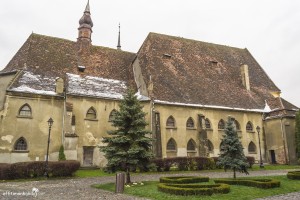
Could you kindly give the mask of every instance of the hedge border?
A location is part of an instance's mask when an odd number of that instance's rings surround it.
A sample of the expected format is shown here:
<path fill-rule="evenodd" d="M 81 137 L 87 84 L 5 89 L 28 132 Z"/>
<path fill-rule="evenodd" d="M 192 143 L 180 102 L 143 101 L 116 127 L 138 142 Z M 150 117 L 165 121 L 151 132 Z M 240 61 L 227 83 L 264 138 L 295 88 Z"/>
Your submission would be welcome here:
<path fill-rule="evenodd" d="M 170 194 L 187 196 L 188 195 L 209 195 L 209 196 L 215 193 L 218 193 L 225 194 L 230 192 L 230 186 L 227 184 L 204 184 L 206 185 L 200 184 L 179 184 L 163 183 L 159 183 L 158 186 L 158 190 L 162 192 L 168 193 Z"/>
<path fill-rule="evenodd" d="M 222 183 L 232 185 L 242 185 L 247 186 L 260 188 L 267 189 L 271 188 L 280 187 L 280 181 L 273 179 L 261 179 L 257 178 L 259 179 L 214 179 L 214 182 L 217 183 Z"/>
<path fill-rule="evenodd" d="M 291 171 L 287 173 L 287 178 L 289 179 L 296 180 L 300 180 L 300 171 Z"/>
<path fill-rule="evenodd" d="M 209 177 L 193 176 L 172 176 L 170 177 L 160 177 L 160 183 L 169 183 L 178 184 L 189 183 L 193 183 L 208 182 L 209 181 Z"/>

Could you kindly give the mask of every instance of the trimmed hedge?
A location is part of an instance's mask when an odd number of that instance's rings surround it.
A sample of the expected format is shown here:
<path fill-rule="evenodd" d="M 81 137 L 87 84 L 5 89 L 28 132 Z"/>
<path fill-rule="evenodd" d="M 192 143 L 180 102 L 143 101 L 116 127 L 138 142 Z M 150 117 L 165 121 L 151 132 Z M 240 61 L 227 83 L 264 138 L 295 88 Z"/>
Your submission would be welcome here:
<path fill-rule="evenodd" d="M 280 181 L 273 179 L 215 179 L 214 182 L 217 183 L 222 183 L 232 185 L 242 185 L 247 186 L 260 188 L 267 189 L 271 188 L 280 187 Z"/>
<path fill-rule="evenodd" d="M 208 182 L 209 181 L 209 177 L 193 176 L 175 176 L 171 177 L 161 177 L 160 179 L 160 183 L 167 183 L 180 184 L 189 183 L 193 183 Z"/>
<path fill-rule="evenodd" d="M 159 191 L 171 194 L 178 195 L 185 195 L 183 196 L 190 195 L 211 195 L 214 193 L 223 193 L 221 194 L 229 193 L 230 191 L 230 186 L 226 184 L 212 184 L 208 185 L 198 184 L 177 184 L 163 183 L 159 183 L 158 185 L 158 189 Z"/>
<path fill-rule="evenodd" d="M 287 173 L 287 178 L 294 180 L 300 180 L 300 171 L 292 171 Z"/>
<path fill-rule="evenodd" d="M 10 164 L 0 163 L 0 180 L 19 179 L 42 177 L 44 176 L 45 168 L 45 161 L 36 161 L 32 162 L 22 162 Z M 80 162 L 76 161 L 72 161 L 68 160 L 69 161 L 49 161 L 48 164 L 48 172 L 50 177 L 72 176 L 75 172 L 75 171 L 79 169 L 80 165 Z"/>

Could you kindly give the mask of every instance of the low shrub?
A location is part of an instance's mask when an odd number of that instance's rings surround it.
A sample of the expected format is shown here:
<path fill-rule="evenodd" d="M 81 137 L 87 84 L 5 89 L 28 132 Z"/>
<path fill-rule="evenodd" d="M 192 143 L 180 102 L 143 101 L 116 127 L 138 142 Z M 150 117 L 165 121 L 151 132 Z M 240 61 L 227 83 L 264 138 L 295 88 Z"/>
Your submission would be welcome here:
<path fill-rule="evenodd" d="M 19 179 L 34 178 L 43 176 L 45 171 L 45 161 L 35 161 L 33 162 L 22 162 L 10 164 L 0 164 L 0 180 Z M 79 169 L 80 165 L 81 164 L 77 161 L 49 161 L 48 164 L 48 172 L 50 177 L 71 176 Z"/>
<path fill-rule="evenodd" d="M 253 187 L 262 188 L 266 189 L 271 188 L 280 187 L 280 181 L 273 179 L 215 179 L 214 182 L 217 183 L 222 183 L 232 185 L 241 185 Z"/>
<path fill-rule="evenodd" d="M 171 183 L 178 184 L 189 183 L 193 183 L 208 182 L 209 181 L 209 177 L 193 176 L 174 176 L 170 177 L 161 177 L 160 179 L 160 183 Z"/>
<path fill-rule="evenodd" d="M 211 195 L 214 193 L 223 193 L 223 194 L 231 192 L 230 191 L 230 186 L 226 184 L 211 184 L 207 185 L 199 184 L 177 184 L 163 183 L 159 183 L 158 185 L 158 189 L 159 191 L 171 194 L 178 195 L 184 195 L 182 196 L 191 195 Z"/>
<path fill-rule="evenodd" d="M 300 180 L 300 171 L 291 171 L 287 173 L 287 178 L 294 180 Z"/>

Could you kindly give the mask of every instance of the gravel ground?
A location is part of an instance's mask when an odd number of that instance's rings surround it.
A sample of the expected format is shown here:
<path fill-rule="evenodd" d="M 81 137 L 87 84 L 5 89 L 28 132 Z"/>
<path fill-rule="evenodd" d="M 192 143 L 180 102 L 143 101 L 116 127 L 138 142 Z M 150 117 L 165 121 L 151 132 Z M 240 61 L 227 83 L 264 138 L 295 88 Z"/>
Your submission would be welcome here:
<path fill-rule="evenodd" d="M 21 200 L 34 199 L 53 200 L 51 199 L 60 200 L 65 200 L 74 199 L 83 200 L 87 199 L 92 200 L 96 199 L 103 200 L 133 200 L 144 199 L 122 194 L 115 194 L 115 193 L 97 189 L 91 187 L 92 184 L 106 183 L 115 181 L 115 177 L 94 177 L 92 178 L 79 178 L 59 180 L 44 180 L 38 181 L 16 182 L 4 182 L 0 183 L 0 199 L 7 200 L 12 200 L 19 199 Z M 285 175 L 289 170 L 269 170 L 267 171 L 257 171 L 251 172 L 251 176 L 262 176 Z M 137 182 L 155 180 L 159 180 L 157 179 L 165 174 L 143 175 L 133 175 L 131 178 L 132 181 Z M 300 185 L 299 188 L 299 192 L 290 193 L 285 195 L 279 195 L 271 197 L 265 198 L 263 199 L 282 200 L 289 199 L 296 200 L 300 200 Z M 189 173 L 189 175 L 200 175 L 207 176 L 211 178 L 221 178 L 230 177 L 233 175 L 230 173 L 218 172 L 209 172 L 207 173 L 199 172 L 197 173 Z M 35 195 L 31 192 L 35 189 L 34 188 L 38 190 Z M 242 174 L 238 174 L 239 177 L 246 176 Z M 174 175 L 183 175 L 179 173 L 177 174 L 171 174 Z"/>

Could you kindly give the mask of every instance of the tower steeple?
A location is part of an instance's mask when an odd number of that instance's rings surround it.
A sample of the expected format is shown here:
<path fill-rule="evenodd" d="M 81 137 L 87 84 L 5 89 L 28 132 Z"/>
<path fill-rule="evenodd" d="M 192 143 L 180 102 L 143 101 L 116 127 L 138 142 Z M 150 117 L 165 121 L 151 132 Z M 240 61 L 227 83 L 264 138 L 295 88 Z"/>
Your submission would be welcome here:
<path fill-rule="evenodd" d="M 121 46 L 120 37 L 120 22 L 119 24 L 119 29 L 118 38 L 118 42 L 117 49 L 120 50 L 121 50 Z"/>
<path fill-rule="evenodd" d="M 88 1 L 83 15 L 80 19 L 79 22 L 78 35 L 77 41 L 80 42 L 82 42 L 89 45 L 91 44 L 91 38 L 93 23 L 91 17 L 90 9 L 89 0 Z"/>

